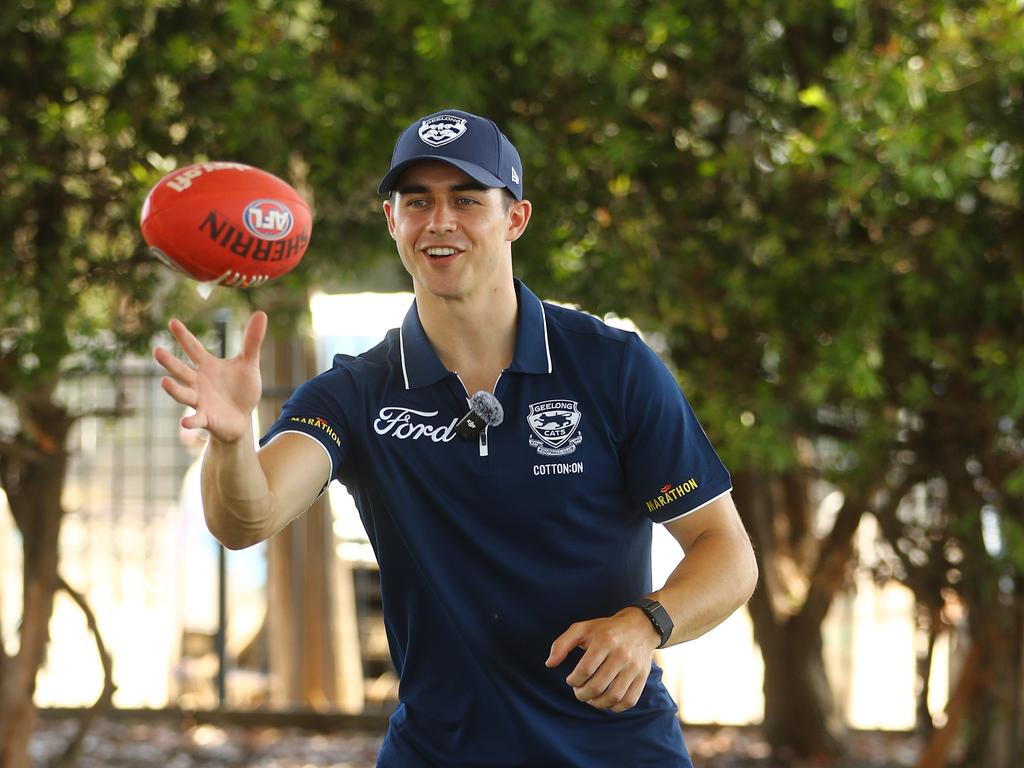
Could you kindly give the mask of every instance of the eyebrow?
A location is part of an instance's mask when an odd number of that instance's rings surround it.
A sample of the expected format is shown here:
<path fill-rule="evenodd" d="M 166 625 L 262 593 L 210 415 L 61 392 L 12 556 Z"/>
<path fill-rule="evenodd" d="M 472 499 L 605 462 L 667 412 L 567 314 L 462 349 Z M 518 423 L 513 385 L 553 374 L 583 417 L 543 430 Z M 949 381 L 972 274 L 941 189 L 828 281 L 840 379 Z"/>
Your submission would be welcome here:
<path fill-rule="evenodd" d="M 476 182 L 469 182 L 450 185 L 448 189 L 452 192 L 471 191 L 476 191 L 485 192 L 492 188 Z M 397 190 L 400 195 L 420 194 L 424 194 L 430 191 L 426 185 L 414 185 L 403 186 Z"/>

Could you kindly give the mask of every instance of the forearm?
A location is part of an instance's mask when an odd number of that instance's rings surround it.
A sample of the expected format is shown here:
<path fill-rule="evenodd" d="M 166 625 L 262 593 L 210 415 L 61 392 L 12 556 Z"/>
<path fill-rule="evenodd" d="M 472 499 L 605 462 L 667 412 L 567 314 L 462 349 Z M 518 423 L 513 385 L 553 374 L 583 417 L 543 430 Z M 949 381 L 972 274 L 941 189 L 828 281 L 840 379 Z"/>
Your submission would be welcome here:
<path fill-rule="evenodd" d="M 201 473 L 201 485 L 206 523 L 212 534 L 228 548 L 239 549 L 249 546 L 269 536 L 272 531 L 272 497 L 266 476 L 256 455 L 251 427 L 239 441 L 223 442 L 211 438 L 204 455 Z"/>
<path fill-rule="evenodd" d="M 674 629 L 667 645 L 672 645 L 696 638 L 718 625 L 748 600 L 756 584 L 757 567 L 749 541 L 741 526 L 706 531 L 692 544 L 679 564 L 673 571 L 662 588 L 651 595 L 664 606 L 673 620 Z"/>
<path fill-rule="evenodd" d="M 652 595 L 668 612 L 674 624 L 667 646 L 695 638 L 721 622 L 749 598 L 756 584 L 757 570 L 750 542 L 729 495 L 725 495 L 696 513 L 665 524 L 668 530 L 684 548 L 686 555 L 661 589 Z M 631 606 L 611 616 L 574 623 L 553 642 L 546 665 L 550 668 L 561 664 L 573 648 L 583 648 L 585 653 L 566 680 L 578 699 L 599 708 L 620 712 L 636 705 L 650 672 L 652 656 L 662 637 L 642 610 Z"/>

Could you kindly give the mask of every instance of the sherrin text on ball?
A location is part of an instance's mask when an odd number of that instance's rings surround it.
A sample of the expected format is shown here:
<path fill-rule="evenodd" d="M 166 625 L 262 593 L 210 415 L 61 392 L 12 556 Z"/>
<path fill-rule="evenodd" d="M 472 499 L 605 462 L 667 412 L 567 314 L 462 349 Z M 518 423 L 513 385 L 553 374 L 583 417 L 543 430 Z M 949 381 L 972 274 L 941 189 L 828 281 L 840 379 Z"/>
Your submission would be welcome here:
<path fill-rule="evenodd" d="M 234 162 L 211 161 L 182 167 L 162 178 L 147 195 L 141 214 L 141 231 L 152 252 L 164 263 L 198 281 L 236 287 L 252 287 L 279 277 L 294 268 L 305 254 L 311 237 L 312 221 L 308 205 L 293 187 L 276 176 L 254 167 Z"/>

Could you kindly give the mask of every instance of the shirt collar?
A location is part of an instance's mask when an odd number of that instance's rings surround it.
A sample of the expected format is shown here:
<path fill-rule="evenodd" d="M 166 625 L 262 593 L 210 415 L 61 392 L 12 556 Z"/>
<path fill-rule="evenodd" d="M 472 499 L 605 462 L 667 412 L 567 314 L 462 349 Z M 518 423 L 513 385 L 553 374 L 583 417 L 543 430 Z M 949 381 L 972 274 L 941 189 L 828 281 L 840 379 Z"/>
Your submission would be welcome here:
<path fill-rule="evenodd" d="M 518 299 L 517 333 L 513 360 L 507 370 L 532 374 L 548 374 L 552 372 L 552 366 L 545 311 L 542 301 L 521 281 L 515 278 L 515 287 Z"/>
<path fill-rule="evenodd" d="M 542 302 L 519 280 L 515 278 L 515 286 L 518 302 L 517 331 L 513 360 L 507 370 L 532 374 L 546 374 L 552 371 L 545 312 Z M 403 321 L 399 335 L 403 378 L 406 390 L 429 386 L 443 379 L 450 373 L 437 356 L 422 326 L 415 299 Z"/>

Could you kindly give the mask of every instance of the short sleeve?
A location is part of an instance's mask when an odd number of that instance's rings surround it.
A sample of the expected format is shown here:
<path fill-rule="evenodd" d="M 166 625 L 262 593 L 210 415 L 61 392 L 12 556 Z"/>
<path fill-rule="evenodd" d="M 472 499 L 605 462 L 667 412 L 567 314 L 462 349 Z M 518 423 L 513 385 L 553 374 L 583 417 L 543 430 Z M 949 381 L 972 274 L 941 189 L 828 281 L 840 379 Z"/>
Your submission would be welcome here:
<path fill-rule="evenodd" d="M 621 395 L 625 426 L 625 436 L 621 458 L 629 497 L 637 509 L 656 522 L 664 523 L 692 512 L 731 490 L 731 478 L 699 423 L 692 409 L 671 373 L 649 347 L 633 333 L 625 348 L 621 373 Z"/>
<path fill-rule="evenodd" d="M 336 367 L 331 370 L 321 374 L 298 387 L 284 405 L 279 417 L 260 440 L 260 447 L 265 446 L 279 436 L 290 432 L 303 434 L 317 441 L 327 453 L 331 466 L 330 481 L 338 477 L 349 450 L 351 439 L 344 414 L 340 407 L 339 402 L 355 402 L 354 393 L 345 391 L 352 389 L 351 379 L 343 369 Z"/>

